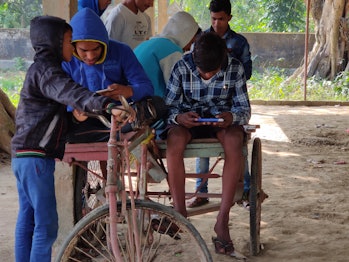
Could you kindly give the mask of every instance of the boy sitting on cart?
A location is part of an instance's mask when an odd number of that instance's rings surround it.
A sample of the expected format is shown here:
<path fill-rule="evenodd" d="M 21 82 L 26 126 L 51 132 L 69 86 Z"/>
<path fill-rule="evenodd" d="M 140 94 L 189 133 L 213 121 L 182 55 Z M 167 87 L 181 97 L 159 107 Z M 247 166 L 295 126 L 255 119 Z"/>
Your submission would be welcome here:
<path fill-rule="evenodd" d="M 197 39 L 192 52 L 184 55 L 182 59 L 175 64 L 167 87 L 165 101 L 169 108 L 168 125 L 162 137 L 167 137 L 167 150 L 166 154 L 168 169 L 168 180 L 176 211 L 180 212 L 183 216 L 187 216 L 185 201 L 185 170 L 183 158 L 183 154 L 187 144 L 194 138 L 217 138 L 222 145 L 225 155 L 222 179 L 222 199 L 214 230 L 217 236 L 212 239 L 217 253 L 235 257 L 240 256 L 234 249 L 228 226 L 230 210 L 232 206 L 236 187 L 239 179 L 242 175 L 244 168 L 244 158 L 243 154 L 244 134 L 243 125 L 248 124 L 251 115 L 251 111 L 243 66 L 239 61 L 228 55 L 225 42 L 217 34 L 209 32 L 204 34 Z M 215 120 L 202 122 L 201 118 L 214 118 Z"/>

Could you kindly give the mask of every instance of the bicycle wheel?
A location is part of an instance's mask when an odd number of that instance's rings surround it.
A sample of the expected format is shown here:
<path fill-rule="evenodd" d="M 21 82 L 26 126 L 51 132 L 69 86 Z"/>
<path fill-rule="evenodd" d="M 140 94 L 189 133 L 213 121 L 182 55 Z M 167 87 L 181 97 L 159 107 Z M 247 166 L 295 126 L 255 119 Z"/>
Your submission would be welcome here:
<path fill-rule="evenodd" d="M 79 220 L 93 209 L 105 203 L 105 202 L 102 198 L 104 190 L 102 180 L 98 178 L 89 172 L 87 172 L 83 167 L 76 166 L 74 170 L 75 177 L 74 182 L 74 221 L 76 224 Z M 100 168 L 100 161 L 90 161 L 82 163 L 89 169 L 93 171 L 102 175 Z"/>
<path fill-rule="evenodd" d="M 201 236 L 192 224 L 186 219 L 171 208 L 154 202 L 141 200 L 135 200 L 135 208 L 137 220 L 137 228 L 133 228 L 134 223 L 127 223 L 128 218 L 132 218 L 131 202 L 127 202 L 125 215 L 121 215 L 121 203 L 117 204 L 118 219 L 117 228 L 117 240 L 119 248 L 121 252 L 122 260 L 117 262 L 126 261 L 164 261 L 168 262 L 173 261 L 213 261 L 205 243 Z M 95 209 L 78 222 L 72 231 L 62 245 L 55 260 L 56 262 L 75 261 L 116 261 L 111 249 L 109 229 L 109 206 L 105 205 Z M 134 242 L 138 241 L 140 248 L 140 258 L 138 258 Z M 135 231 L 140 235 L 139 239 L 134 239 Z"/>
<path fill-rule="evenodd" d="M 261 207 L 262 201 L 261 197 L 262 191 L 262 172 L 261 153 L 262 155 L 261 148 L 261 141 L 259 138 L 255 138 L 253 142 L 251 161 L 251 171 L 250 194 L 250 252 L 253 256 L 257 255 L 260 251 L 260 234 L 261 212 Z"/>

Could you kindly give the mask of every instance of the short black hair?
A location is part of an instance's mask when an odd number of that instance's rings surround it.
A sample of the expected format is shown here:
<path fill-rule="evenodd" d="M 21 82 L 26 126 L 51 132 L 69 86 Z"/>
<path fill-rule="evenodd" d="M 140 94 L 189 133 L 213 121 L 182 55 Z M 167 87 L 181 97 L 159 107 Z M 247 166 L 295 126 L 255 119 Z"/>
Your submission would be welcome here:
<path fill-rule="evenodd" d="M 194 62 L 197 67 L 204 72 L 210 72 L 215 70 L 222 66 L 227 56 L 227 50 L 225 40 L 220 37 L 219 35 L 214 32 L 207 32 L 202 34 L 196 39 L 193 52 L 193 56 Z"/>
<path fill-rule="evenodd" d="M 73 32 L 73 29 L 70 24 L 66 23 L 65 23 L 64 27 L 64 31 L 63 32 L 65 33 L 69 31 Z"/>
<path fill-rule="evenodd" d="M 219 12 L 224 11 L 226 14 L 231 15 L 231 5 L 230 0 L 212 0 L 210 3 L 209 8 L 210 12 L 214 12 L 215 13 Z"/>

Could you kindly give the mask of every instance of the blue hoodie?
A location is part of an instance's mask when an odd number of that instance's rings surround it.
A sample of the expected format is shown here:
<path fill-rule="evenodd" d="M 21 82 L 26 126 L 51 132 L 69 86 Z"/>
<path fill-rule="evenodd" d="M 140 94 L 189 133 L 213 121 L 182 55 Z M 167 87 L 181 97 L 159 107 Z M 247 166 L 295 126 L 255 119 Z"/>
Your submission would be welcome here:
<path fill-rule="evenodd" d="M 152 85 L 141 65 L 138 61 L 131 48 L 125 44 L 113 40 L 109 40 L 108 34 L 102 21 L 94 11 L 88 8 L 84 8 L 74 15 L 70 23 L 73 29 L 73 33 L 72 42 L 83 41 L 95 41 L 101 43 L 105 48 L 100 60 L 95 64 L 90 66 L 86 64 L 81 60 L 75 51 L 74 56 L 70 62 L 62 62 L 63 69 L 77 82 L 93 91 L 104 89 L 114 83 L 132 86 L 133 91 L 133 95 L 130 99 L 134 101 L 138 101 L 148 96 L 152 96 L 154 93 Z"/>
<path fill-rule="evenodd" d="M 180 60 L 183 54 L 183 48 L 191 41 L 198 31 L 199 27 L 194 18 L 188 13 L 181 11 L 173 15 L 168 22 L 160 34 L 148 40 L 143 42 L 134 49 L 135 55 L 142 65 L 153 85 L 155 95 L 162 97 L 164 97 L 167 83 L 170 77 L 172 68 L 177 61 Z"/>
<path fill-rule="evenodd" d="M 104 10 L 100 10 L 99 7 L 99 0 L 78 0 L 78 11 L 83 10 L 81 9 L 88 7 L 86 8 L 91 8 L 92 10 L 96 12 L 96 14 L 100 16 L 104 13 L 105 9 Z"/>

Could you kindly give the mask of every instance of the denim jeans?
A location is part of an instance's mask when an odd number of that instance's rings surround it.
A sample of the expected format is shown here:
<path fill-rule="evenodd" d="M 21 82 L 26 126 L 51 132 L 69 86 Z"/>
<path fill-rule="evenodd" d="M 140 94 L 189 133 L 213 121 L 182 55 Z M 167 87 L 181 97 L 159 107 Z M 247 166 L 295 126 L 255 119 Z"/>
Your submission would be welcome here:
<path fill-rule="evenodd" d="M 248 160 L 247 155 L 247 148 L 244 148 L 245 163 L 244 180 L 244 192 L 248 192 L 250 188 L 250 177 Z M 208 173 L 209 169 L 209 158 L 196 158 L 196 173 Z M 206 181 L 202 186 L 199 191 L 199 192 L 204 193 L 208 193 L 208 181 Z M 198 188 L 201 184 L 203 179 L 201 178 L 197 178 L 196 181 L 196 188 Z"/>
<path fill-rule="evenodd" d="M 17 184 L 19 203 L 19 209 L 15 233 L 15 257 L 17 262 L 50 262 L 51 258 L 52 246 L 57 237 L 58 227 L 58 216 L 56 208 L 56 202 L 54 180 L 55 160 L 46 158 L 24 157 L 26 158 L 12 158 L 12 169 L 17 180 Z"/>

